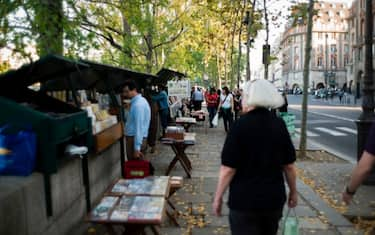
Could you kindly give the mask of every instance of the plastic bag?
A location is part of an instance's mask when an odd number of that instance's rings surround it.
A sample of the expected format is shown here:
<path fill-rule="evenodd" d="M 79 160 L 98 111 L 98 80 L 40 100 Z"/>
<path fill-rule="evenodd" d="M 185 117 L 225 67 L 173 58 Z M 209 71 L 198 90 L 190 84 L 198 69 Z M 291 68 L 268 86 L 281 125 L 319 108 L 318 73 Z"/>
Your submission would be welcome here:
<path fill-rule="evenodd" d="M 214 117 L 212 121 L 212 125 L 216 127 L 218 126 L 218 120 L 219 116 L 218 112 L 217 112 Z"/>
<path fill-rule="evenodd" d="M 36 137 L 35 133 L 30 130 L 21 130 L 14 134 L 9 134 L 5 133 L 5 129 L 9 126 L 5 126 L 0 129 L 0 175 L 6 175 L 25 176 L 30 175 L 33 171 L 35 165 L 36 153 Z"/>
<path fill-rule="evenodd" d="M 299 233 L 299 222 L 296 214 L 295 209 L 293 209 L 289 208 L 283 224 L 283 230 L 282 235 L 298 235 Z M 294 216 L 291 216 L 291 211 L 293 211 Z"/>

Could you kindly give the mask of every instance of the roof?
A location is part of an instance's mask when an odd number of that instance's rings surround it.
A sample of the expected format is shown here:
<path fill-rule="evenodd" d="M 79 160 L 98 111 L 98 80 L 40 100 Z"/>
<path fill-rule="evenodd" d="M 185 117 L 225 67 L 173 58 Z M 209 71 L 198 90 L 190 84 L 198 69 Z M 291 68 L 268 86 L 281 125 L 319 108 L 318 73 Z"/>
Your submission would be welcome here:
<path fill-rule="evenodd" d="M 122 88 L 125 81 L 130 79 L 135 81 L 139 87 L 146 87 L 147 85 L 152 83 L 152 81 L 159 78 L 154 75 L 145 73 L 138 72 L 131 70 L 95 62 L 86 60 L 79 60 L 83 63 L 86 64 L 90 67 L 82 71 L 77 71 L 69 75 L 71 76 L 70 81 L 73 87 L 78 90 L 83 90 L 94 89 L 98 92 L 103 93 L 107 93 L 109 89 L 114 89 L 116 92 Z M 64 90 L 69 88 L 68 79 L 64 76 L 53 79 L 47 82 L 43 85 L 42 89 L 46 91 L 55 91 Z"/>
<path fill-rule="evenodd" d="M 47 55 L 32 63 L 24 65 L 16 70 L 11 70 L 7 72 L 0 75 L 0 87 L 7 89 L 25 88 L 29 86 L 39 82 L 44 83 L 54 78 L 64 76 L 68 76 L 74 72 L 83 70 L 89 67 L 87 64 L 60 56 L 56 55 Z"/>
<path fill-rule="evenodd" d="M 173 80 L 180 80 L 186 77 L 188 77 L 184 74 L 170 69 L 163 68 L 157 73 L 158 79 L 155 83 L 157 84 L 161 84 L 166 85 L 168 81 Z"/>

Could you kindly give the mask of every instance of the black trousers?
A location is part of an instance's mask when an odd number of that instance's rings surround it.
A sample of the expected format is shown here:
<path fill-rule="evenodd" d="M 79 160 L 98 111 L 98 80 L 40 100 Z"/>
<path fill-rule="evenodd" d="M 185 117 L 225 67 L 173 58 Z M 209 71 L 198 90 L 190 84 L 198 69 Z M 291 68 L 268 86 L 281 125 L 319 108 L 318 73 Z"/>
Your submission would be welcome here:
<path fill-rule="evenodd" d="M 270 211 L 264 210 L 266 211 L 241 212 L 243 211 L 230 210 L 229 217 L 230 227 L 232 235 L 277 235 L 279 221 L 282 216 L 282 209 L 278 210 Z"/>
<path fill-rule="evenodd" d="M 228 109 L 221 108 L 223 121 L 224 123 L 224 127 L 226 132 L 228 132 L 230 129 L 233 123 L 233 118 L 234 118 L 230 108 Z"/>
<path fill-rule="evenodd" d="M 193 106 L 194 110 L 194 111 L 198 111 L 202 109 L 202 102 L 204 101 L 193 101 L 194 108 Z"/>

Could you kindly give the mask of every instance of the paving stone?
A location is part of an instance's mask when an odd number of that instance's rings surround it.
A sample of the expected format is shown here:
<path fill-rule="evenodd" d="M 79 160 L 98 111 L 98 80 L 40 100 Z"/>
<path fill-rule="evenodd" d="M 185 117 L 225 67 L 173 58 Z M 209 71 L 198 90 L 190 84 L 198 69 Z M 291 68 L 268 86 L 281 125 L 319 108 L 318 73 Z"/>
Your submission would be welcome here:
<path fill-rule="evenodd" d="M 217 227 L 206 227 L 204 228 L 193 228 L 192 230 L 192 234 L 195 235 L 214 235 L 212 234 L 219 235 L 229 235 L 230 233 L 230 232 L 229 228 Z"/>
<path fill-rule="evenodd" d="M 360 231 L 357 231 L 359 230 L 352 228 L 354 227 L 339 227 L 337 228 L 341 235 L 364 235 L 364 232 Z"/>
<path fill-rule="evenodd" d="M 299 218 L 299 224 L 301 229 L 317 229 L 328 230 L 329 226 L 329 225 L 323 223 L 319 218 L 313 217 L 311 218 Z"/>

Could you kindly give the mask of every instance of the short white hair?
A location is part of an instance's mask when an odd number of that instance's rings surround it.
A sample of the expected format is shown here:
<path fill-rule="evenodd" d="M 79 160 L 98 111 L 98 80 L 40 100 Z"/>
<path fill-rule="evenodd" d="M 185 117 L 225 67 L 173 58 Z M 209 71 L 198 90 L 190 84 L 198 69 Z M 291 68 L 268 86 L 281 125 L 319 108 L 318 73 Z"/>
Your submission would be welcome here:
<path fill-rule="evenodd" d="M 258 107 L 271 108 L 273 109 L 281 107 L 284 103 L 284 99 L 273 84 L 267 80 L 263 79 L 258 79 L 249 81 L 244 84 L 243 91 L 242 102 L 243 106 L 248 107 Z"/>

